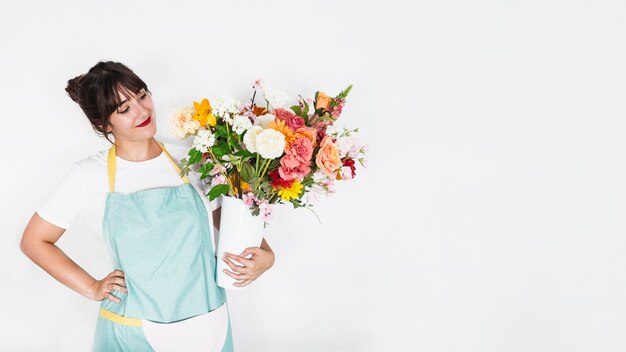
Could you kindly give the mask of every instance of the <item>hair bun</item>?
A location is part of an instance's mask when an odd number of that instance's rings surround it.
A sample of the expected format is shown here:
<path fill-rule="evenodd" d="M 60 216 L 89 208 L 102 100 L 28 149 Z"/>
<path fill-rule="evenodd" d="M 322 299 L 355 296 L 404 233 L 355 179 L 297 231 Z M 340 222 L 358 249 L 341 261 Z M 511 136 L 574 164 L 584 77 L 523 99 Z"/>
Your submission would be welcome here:
<path fill-rule="evenodd" d="M 85 74 L 80 75 L 67 81 L 67 86 L 65 89 L 67 93 L 73 101 L 79 104 L 80 104 L 80 100 L 79 95 L 80 84 L 84 75 Z"/>

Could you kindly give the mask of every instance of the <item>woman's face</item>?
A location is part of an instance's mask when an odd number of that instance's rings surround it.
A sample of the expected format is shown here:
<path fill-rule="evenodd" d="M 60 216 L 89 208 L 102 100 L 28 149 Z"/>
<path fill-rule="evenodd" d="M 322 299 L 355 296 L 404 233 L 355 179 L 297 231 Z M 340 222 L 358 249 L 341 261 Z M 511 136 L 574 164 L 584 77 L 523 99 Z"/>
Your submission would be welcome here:
<path fill-rule="evenodd" d="M 119 97 L 122 102 L 119 106 L 117 110 L 112 113 L 110 117 L 110 124 L 108 130 L 112 132 L 116 141 L 128 141 L 133 142 L 145 140 L 152 138 L 156 132 L 155 112 L 151 96 L 143 89 L 136 93 L 128 92 L 131 97 L 129 100 L 118 90 Z"/>

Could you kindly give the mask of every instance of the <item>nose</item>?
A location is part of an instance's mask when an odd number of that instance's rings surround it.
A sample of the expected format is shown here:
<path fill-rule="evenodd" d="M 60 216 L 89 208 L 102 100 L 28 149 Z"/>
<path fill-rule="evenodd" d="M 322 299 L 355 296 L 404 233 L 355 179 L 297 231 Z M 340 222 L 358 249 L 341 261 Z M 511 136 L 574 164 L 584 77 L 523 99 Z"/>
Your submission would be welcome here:
<path fill-rule="evenodd" d="M 151 110 L 142 103 L 143 102 L 138 102 L 139 115 L 142 117 L 146 117 L 149 115 L 150 111 Z"/>

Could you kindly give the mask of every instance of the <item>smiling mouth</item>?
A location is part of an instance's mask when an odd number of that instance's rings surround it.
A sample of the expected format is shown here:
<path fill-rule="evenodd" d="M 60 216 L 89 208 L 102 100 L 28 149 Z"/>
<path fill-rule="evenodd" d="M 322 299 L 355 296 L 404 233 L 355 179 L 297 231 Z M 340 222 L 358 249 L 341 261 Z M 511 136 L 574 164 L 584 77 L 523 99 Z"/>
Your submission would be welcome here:
<path fill-rule="evenodd" d="M 135 126 L 138 127 L 144 127 L 148 125 L 151 121 L 151 117 L 148 117 L 146 120 L 139 125 Z"/>

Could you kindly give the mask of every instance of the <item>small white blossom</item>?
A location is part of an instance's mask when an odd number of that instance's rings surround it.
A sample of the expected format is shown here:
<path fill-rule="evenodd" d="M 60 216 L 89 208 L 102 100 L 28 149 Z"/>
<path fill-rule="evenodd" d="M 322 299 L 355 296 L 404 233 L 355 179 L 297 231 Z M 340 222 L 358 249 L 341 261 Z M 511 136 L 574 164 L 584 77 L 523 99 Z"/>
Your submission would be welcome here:
<path fill-rule="evenodd" d="M 234 119 L 233 120 L 233 131 L 238 134 L 240 135 L 252 127 L 252 124 L 249 118 L 245 116 L 241 115 L 235 115 Z"/>
<path fill-rule="evenodd" d="M 339 148 L 340 152 L 340 158 L 344 158 L 349 155 L 353 158 L 358 150 L 357 146 L 357 142 L 355 138 L 351 136 L 341 136 L 343 137 L 338 137 L 335 143 Z"/>
<path fill-rule="evenodd" d="M 337 126 L 333 125 L 329 125 L 326 129 L 326 134 L 331 136 L 335 137 L 340 133 L 340 129 Z"/>
<path fill-rule="evenodd" d="M 288 95 L 271 84 L 263 84 L 262 88 L 263 94 L 265 98 L 268 102 L 272 109 L 281 108 L 285 107 L 285 105 L 289 99 Z"/>
<path fill-rule="evenodd" d="M 213 116 L 220 117 L 231 121 L 228 123 L 232 123 L 232 116 L 238 114 L 241 107 L 241 103 L 233 97 L 229 96 L 222 96 L 213 101 Z"/>
<path fill-rule="evenodd" d="M 194 139 L 193 143 L 193 147 L 203 153 L 208 152 L 208 148 L 212 147 L 215 142 L 215 136 L 209 130 L 205 129 L 199 129 Z"/>

